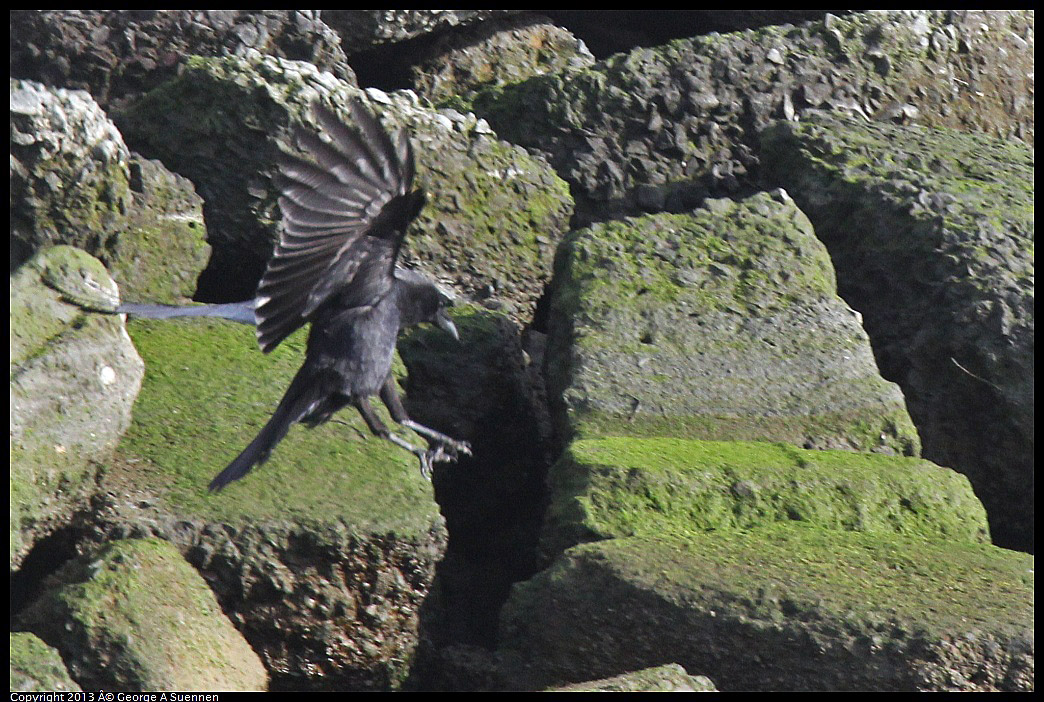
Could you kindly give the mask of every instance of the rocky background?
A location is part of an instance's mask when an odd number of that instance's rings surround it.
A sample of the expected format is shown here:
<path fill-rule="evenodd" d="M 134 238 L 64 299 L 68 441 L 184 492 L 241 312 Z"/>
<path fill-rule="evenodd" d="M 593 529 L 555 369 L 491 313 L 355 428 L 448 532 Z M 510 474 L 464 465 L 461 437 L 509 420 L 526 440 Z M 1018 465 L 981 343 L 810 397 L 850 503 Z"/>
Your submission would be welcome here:
<path fill-rule="evenodd" d="M 821 11 L 134 11 L 11 11 L 11 540 L 11 690 L 1032 690 L 1033 682 L 1033 11 L 908 11 L 829 14 Z M 403 335 L 396 372 L 416 419 L 472 443 L 474 456 L 422 480 L 412 456 L 371 436 L 351 412 L 316 430 L 294 429 L 266 465 L 217 496 L 205 486 L 264 423 L 302 359 L 303 333 L 263 356 L 249 327 L 217 320 L 146 321 L 90 312 L 117 299 L 173 303 L 237 301 L 251 297 L 279 231 L 273 160 L 316 98 L 340 106 L 361 95 L 386 124 L 409 129 L 429 204 L 409 235 L 405 261 L 456 291 L 461 344 L 426 328 Z"/>

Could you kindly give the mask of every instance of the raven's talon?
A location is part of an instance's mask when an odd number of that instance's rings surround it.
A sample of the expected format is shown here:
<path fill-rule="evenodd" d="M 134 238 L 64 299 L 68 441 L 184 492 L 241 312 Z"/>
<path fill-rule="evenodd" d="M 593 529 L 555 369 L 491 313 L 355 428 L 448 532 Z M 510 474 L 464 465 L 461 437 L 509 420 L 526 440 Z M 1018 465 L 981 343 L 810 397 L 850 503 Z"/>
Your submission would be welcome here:
<path fill-rule="evenodd" d="M 434 458 L 431 451 L 418 451 L 416 455 L 417 455 L 420 461 L 420 470 L 423 477 L 430 482 L 432 481 L 433 467 Z"/>
<path fill-rule="evenodd" d="M 461 454 L 468 456 L 472 455 L 470 444 L 467 442 L 441 438 L 429 442 L 430 448 L 428 452 L 432 454 L 434 462 L 457 462 Z"/>

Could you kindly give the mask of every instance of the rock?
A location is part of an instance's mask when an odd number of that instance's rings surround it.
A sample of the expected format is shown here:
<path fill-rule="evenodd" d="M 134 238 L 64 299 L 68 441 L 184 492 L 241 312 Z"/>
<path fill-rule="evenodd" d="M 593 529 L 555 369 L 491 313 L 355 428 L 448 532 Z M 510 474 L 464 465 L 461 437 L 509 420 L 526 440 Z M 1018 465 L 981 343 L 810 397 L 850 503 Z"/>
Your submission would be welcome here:
<path fill-rule="evenodd" d="M 631 50 L 637 46 L 658 46 L 679 38 L 752 29 L 767 25 L 796 24 L 823 19 L 826 10 L 717 10 L 661 9 L 651 12 L 646 8 L 614 9 L 611 14 L 586 10 L 541 10 L 544 14 L 584 39 L 598 58 L 604 58 L 612 54 Z"/>
<path fill-rule="evenodd" d="M 471 306 L 454 307 L 453 318 L 461 336 L 458 342 L 436 328 L 417 327 L 403 333 L 398 349 L 408 370 L 405 403 L 411 417 L 423 424 L 470 442 L 474 456 L 436 467 L 434 482 L 441 511 L 454 538 L 439 569 L 439 595 L 436 609 L 442 613 L 441 626 L 431 634 L 443 641 L 485 642 L 495 626 L 499 606 L 511 583 L 529 576 L 539 568 L 535 554 L 545 507 L 547 470 L 554 458 L 551 452 L 550 427 L 539 364 L 524 349 L 519 327 L 504 314 Z M 472 657 L 456 649 L 444 659 L 443 667 L 462 668 L 461 676 L 482 687 L 483 673 L 474 674 Z M 490 591 L 500 594 L 501 598 L 488 596 Z"/>
<path fill-rule="evenodd" d="M 43 248 L 57 244 L 75 245 L 98 257 L 112 257 L 131 200 L 127 149 L 119 132 L 88 94 L 82 91 L 53 90 L 37 83 L 10 80 L 11 155 L 11 266 L 12 270 Z"/>
<path fill-rule="evenodd" d="M 44 643 L 40 638 L 29 632 L 11 632 L 10 637 L 10 691 L 15 692 L 52 692 L 81 691 L 80 687 L 70 676 L 58 651 Z"/>
<path fill-rule="evenodd" d="M 267 674 L 257 656 L 224 615 L 206 583 L 170 544 L 156 539 L 114 541 L 89 557 L 68 563 L 49 582 L 49 587 L 21 616 L 19 621 L 62 652 L 74 677 L 87 688 L 129 692 L 142 690 L 237 691 L 267 689 Z"/>
<path fill-rule="evenodd" d="M 691 676 L 678 664 L 669 664 L 599 680 L 575 684 L 552 689 L 547 691 L 568 692 L 717 692 L 712 681 L 704 676 Z"/>
<path fill-rule="evenodd" d="M 963 475 L 921 459 L 837 451 L 811 451 L 778 444 L 611 437 L 573 442 L 553 467 L 549 479 L 551 498 L 544 526 L 543 551 L 551 557 L 580 542 L 673 530 L 681 520 L 685 529 L 707 531 L 747 530 L 792 520 L 822 528 L 989 544 L 986 513 Z"/>
<path fill-rule="evenodd" d="M 498 21 L 484 22 L 470 29 L 442 37 L 427 50 L 430 57 L 413 67 L 413 89 L 434 103 L 459 99 L 478 89 L 513 84 L 537 75 L 553 73 L 569 68 L 590 66 L 595 60 L 584 44 L 567 31 L 556 26 L 546 19 L 532 16 L 511 16 Z"/>
<path fill-rule="evenodd" d="M 56 243 L 73 244 L 102 259 L 130 299 L 179 303 L 193 295 L 197 276 L 208 258 L 200 201 L 187 180 L 171 174 L 157 162 L 150 162 L 130 152 L 113 124 L 86 92 L 54 89 L 24 80 L 11 82 L 12 175 L 11 268 L 19 266 L 34 253 Z"/>
<path fill-rule="evenodd" d="M 12 44 L 11 76 L 43 81 L 49 85 L 89 91 L 104 108 L 117 110 L 177 74 L 186 56 L 247 56 L 269 55 L 294 60 L 310 61 L 342 79 L 354 83 L 354 75 L 341 48 L 339 37 L 319 19 L 319 10 L 37 10 L 11 12 L 11 32 L 20 39 Z"/>
<path fill-rule="evenodd" d="M 183 602 L 204 594 L 194 566 L 215 595 L 182 619 L 231 636 L 220 650 L 268 667 L 273 689 L 352 690 L 686 689 L 703 683 L 685 671 L 709 675 L 721 689 L 1032 690 L 1032 560 L 986 544 L 984 512 L 963 476 L 915 457 L 921 444 L 903 404 L 925 428 L 925 454 L 975 466 L 975 490 L 992 499 L 992 530 L 1002 538 L 1032 507 L 1032 425 L 1032 232 L 1025 193 L 1032 153 L 982 138 L 937 142 L 932 132 L 886 126 L 945 126 L 1033 143 L 1033 15 L 1031 11 L 887 11 L 828 15 L 820 11 L 616 11 L 591 28 L 572 24 L 571 11 L 548 11 L 606 59 L 595 65 L 569 33 L 508 11 L 136 11 L 15 11 L 12 19 L 12 190 L 12 625 L 44 574 L 74 555 L 109 554 L 67 564 L 86 581 L 49 591 L 48 597 L 164 571 L 159 589 L 104 587 L 108 631 L 142 593 Z M 473 441 L 475 457 L 438 468 L 433 486 L 423 481 L 412 456 L 372 437 L 351 410 L 313 431 L 295 428 L 267 463 L 216 497 L 205 494 L 206 482 L 257 433 L 300 364 L 304 331 L 264 357 L 247 327 L 212 320 L 132 321 L 129 328 L 149 366 L 133 421 L 115 450 L 133 394 L 120 317 L 87 315 L 64 303 L 43 281 L 63 280 L 88 306 L 111 310 L 117 291 L 100 266 L 61 252 L 38 267 L 33 256 L 66 240 L 91 250 L 133 301 L 240 300 L 251 297 L 279 227 L 272 160 L 317 97 L 341 108 L 356 96 L 413 139 L 430 205 L 408 238 L 404 260 L 456 290 L 462 345 L 422 328 L 404 336 L 397 373 L 414 416 Z M 84 627 L 43 603 L 31 615 L 90 680 L 137 680 L 191 654 L 172 637 L 131 635 L 122 645 L 67 643 Z M 25 632 L 12 639 L 12 685 L 75 686 L 57 653 Z M 840 302 L 828 256 L 785 187 L 828 240 L 841 290 L 863 292 L 880 314 Z M 815 111 L 842 113 L 876 125 L 824 125 Z M 405 87 L 415 83 L 453 109 L 433 109 Z M 884 309 L 912 289 L 922 305 Z M 552 254 L 570 226 L 552 287 Z M 390 91 L 357 89 L 344 50 L 363 83 Z M 213 672 L 211 660 L 182 669 Z"/>
<path fill-rule="evenodd" d="M 188 179 L 169 172 L 161 163 L 131 154 L 129 165 L 132 202 L 125 227 L 120 234 L 116 254 L 109 265 L 112 276 L 119 282 L 124 300 L 176 304 L 186 302 L 195 295 L 198 277 L 210 258 L 211 248 L 206 242 L 206 229 L 202 211 L 202 201 Z"/>
<path fill-rule="evenodd" d="M 670 660 L 709 676 L 720 690 L 1033 690 L 1033 608 L 1032 557 L 990 546 L 816 529 L 793 523 L 749 531 L 690 532 L 679 520 L 678 530 L 587 544 L 568 550 L 550 569 L 515 587 L 502 615 L 500 654 L 506 689 L 531 690 L 611 676 Z"/>
<path fill-rule="evenodd" d="M 437 31 L 478 22 L 503 13 L 514 12 L 509 10 L 323 10 L 322 19 L 339 33 L 350 54 L 379 45 L 399 42 Z"/>
<path fill-rule="evenodd" d="M 558 251 L 553 284 L 545 371 L 552 411 L 562 442 L 571 436 L 668 436 L 712 439 L 785 441 L 808 448 L 838 448 L 916 455 L 919 443 L 897 387 L 879 377 L 869 343 L 856 315 L 836 296 L 832 265 L 806 218 L 783 193 L 757 195 L 742 202 L 714 201 L 689 215 L 655 215 L 601 224 L 570 234 Z"/>
<path fill-rule="evenodd" d="M 141 384 L 144 366 L 126 333 L 120 316 L 89 314 L 65 300 L 50 285 L 81 291 L 84 296 L 95 295 L 102 304 L 113 305 L 118 298 L 117 288 L 100 262 L 74 247 L 60 246 L 45 250 L 19 268 L 11 278 L 10 390 L 11 530 L 11 568 L 15 570 L 35 543 L 70 521 L 96 492 L 95 477 L 130 422 L 131 410 Z"/>
<path fill-rule="evenodd" d="M 864 123 L 822 116 L 801 125 L 780 124 L 764 133 L 762 153 L 768 182 L 783 184 L 813 222 L 837 266 L 840 294 L 862 314 L 884 376 L 899 383 L 922 438 L 924 457 L 967 474 L 988 511 L 995 543 L 1012 548 L 1033 549 L 1034 404 L 1033 397 L 1033 151 L 1019 143 L 928 128 Z"/>
<path fill-rule="evenodd" d="M 832 109 L 889 120 L 894 103 L 915 107 L 920 124 L 982 131 L 1032 142 L 1032 55 L 1033 17 L 1028 11 L 892 11 L 857 13 L 795 27 L 775 26 L 724 35 L 710 34 L 612 56 L 592 67 L 532 78 L 521 83 L 480 93 L 471 104 L 475 112 L 489 121 L 500 137 L 543 153 L 573 189 L 582 223 L 640 212 L 636 189 L 643 185 L 661 188 L 675 204 L 668 211 L 688 210 L 706 196 L 734 195 L 755 186 L 758 179 L 757 132 L 779 117 L 800 120 L 809 108 Z"/>

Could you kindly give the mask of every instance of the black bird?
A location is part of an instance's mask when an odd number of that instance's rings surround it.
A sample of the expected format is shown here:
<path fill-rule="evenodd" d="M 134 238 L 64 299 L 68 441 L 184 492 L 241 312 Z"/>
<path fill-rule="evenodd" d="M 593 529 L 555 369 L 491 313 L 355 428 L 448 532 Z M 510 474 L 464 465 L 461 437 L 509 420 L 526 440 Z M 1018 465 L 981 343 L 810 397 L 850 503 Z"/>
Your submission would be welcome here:
<path fill-rule="evenodd" d="M 423 474 L 430 479 L 433 462 L 454 461 L 459 454 L 470 454 L 470 446 L 410 420 L 403 407 L 390 371 L 399 330 L 423 322 L 431 322 L 458 338 L 457 331 L 445 309 L 452 303 L 431 280 L 395 265 L 406 230 L 426 202 L 423 190 L 413 188 L 415 166 L 409 139 L 401 129 L 393 140 L 359 100 L 350 106 L 354 128 L 347 126 L 328 108 L 316 102 L 312 110 L 330 141 L 299 126 L 295 131 L 296 143 L 312 160 L 285 153 L 278 158 L 282 230 L 280 240 L 260 282 L 254 303 L 237 303 L 217 311 L 242 322 L 252 306 L 260 348 L 267 353 L 298 328 L 311 322 L 305 361 L 272 416 L 253 441 L 210 483 L 210 491 L 217 491 L 263 462 L 295 422 L 313 427 L 327 421 L 335 411 L 351 404 L 359 411 L 372 433 L 416 454 Z M 421 448 L 390 432 L 374 412 L 368 398 L 378 394 L 395 421 L 428 438 L 429 448 Z"/>

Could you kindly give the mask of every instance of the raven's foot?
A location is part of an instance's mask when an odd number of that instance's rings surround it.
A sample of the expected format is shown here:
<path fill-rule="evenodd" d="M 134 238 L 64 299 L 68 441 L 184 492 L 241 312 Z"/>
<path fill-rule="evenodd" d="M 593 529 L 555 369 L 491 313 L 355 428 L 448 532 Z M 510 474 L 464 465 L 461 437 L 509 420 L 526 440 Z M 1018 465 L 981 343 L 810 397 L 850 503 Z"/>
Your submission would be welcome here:
<path fill-rule="evenodd" d="M 443 435 L 438 438 L 429 442 L 432 451 L 436 451 L 439 455 L 446 456 L 439 461 L 442 462 L 455 462 L 461 455 L 472 456 L 471 448 L 469 443 L 465 441 L 459 441 Z"/>
<path fill-rule="evenodd" d="M 432 441 L 429 450 L 417 453 L 420 460 L 421 473 L 427 480 L 431 481 L 435 463 L 449 463 L 457 461 L 460 454 L 471 456 L 470 444 L 450 439 L 445 441 Z"/>

